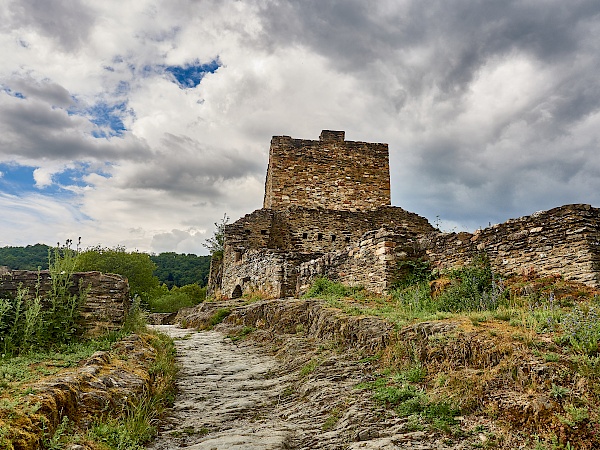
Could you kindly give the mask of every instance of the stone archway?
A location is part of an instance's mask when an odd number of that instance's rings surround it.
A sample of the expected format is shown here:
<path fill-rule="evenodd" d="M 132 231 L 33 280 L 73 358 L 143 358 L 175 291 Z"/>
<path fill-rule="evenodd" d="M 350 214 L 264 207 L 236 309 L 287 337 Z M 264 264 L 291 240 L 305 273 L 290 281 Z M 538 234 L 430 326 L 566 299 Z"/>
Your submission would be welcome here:
<path fill-rule="evenodd" d="M 236 285 L 231 295 L 231 298 L 234 299 L 242 297 L 242 289 L 240 285 Z"/>

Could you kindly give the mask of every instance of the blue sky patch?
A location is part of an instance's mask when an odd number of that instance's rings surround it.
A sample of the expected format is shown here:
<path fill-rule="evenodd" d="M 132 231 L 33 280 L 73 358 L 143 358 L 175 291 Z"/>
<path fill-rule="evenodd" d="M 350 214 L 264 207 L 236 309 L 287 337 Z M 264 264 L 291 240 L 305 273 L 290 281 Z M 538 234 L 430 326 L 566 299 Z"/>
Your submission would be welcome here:
<path fill-rule="evenodd" d="M 83 187 L 88 184 L 83 181 L 83 177 L 88 171 L 88 164 L 82 164 L 75 168 L 68 168 L 60 172 L 53 175 L 52 179 L 53 183 L 42 188 L 36 187 L 33 173 L 36 167 L 13 164 L 0 163 L 0 193 L 3 193 L 17 196 L 32 192 L 55 195 L 68 196 L 73 194 L 65 187 L 72 186 Z"/>
<path fill-rule="evenodd" d="M 92 135 L 97 138 L 107 138 L 115 136 L 122 136 L 126 129 L 121 117 L 127 114 L 127 106 L 125 102 L 112 105 L 104 102 L 100 102 L 85 111 L 89 117 L 90 121 L 99 127 L 92 131 Z"/>
<path fill-rule="evenodd" d="M 0 177 L 0 192 L 14 195 L 18 195 L 25 192 L 38 191 L 38 189 L 34 187 L 35 183 L 33 176 L 34 167 L 15 165 L 0 163 L 0 173 L 3 173 Z"/>
<path fill-rule="evenodd" d="M 206 64 L 202 64 L 197 60 L 191 64 L 180 66 L 165 66 L 165 72 L 169 73 L 177 84 L 183 89 L 196 87 L 207 73 L 215 73 L 221 65 L 218 58 Z"/>
<path fill-rule="evenodd" d="M 26 98 L 25 95 L 20 92 L 16 91 L 11 90 L 13 89 L 8 88 L 4 88 L 1 90 L 5 92 L 9 95 L 17 98 L 24 99 Z"/>

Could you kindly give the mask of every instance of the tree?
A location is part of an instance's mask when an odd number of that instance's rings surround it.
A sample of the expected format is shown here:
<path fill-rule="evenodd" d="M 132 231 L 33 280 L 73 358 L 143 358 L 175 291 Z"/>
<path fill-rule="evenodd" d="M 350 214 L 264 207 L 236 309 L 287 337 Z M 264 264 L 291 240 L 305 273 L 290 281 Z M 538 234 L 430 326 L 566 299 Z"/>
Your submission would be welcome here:
<path fill-rule="evenodd" d="M 203 245 L 208 248 L 210 253 L 212 257 L 218 259 L 222 258 L 223 254 L 225 239 L 225 228 L 229 221 L 229 217 L 225 213 L 220 222 L 215 222 L 214 224 L 216 228 L 213 237 L 206 239 L 206 241 Z"/>
<path fill-rule="evenodd" d="M 53 248 L 43 244 L 37 244 L 33 245 L 28 245 L 25 247 L 16 247 L 8 246 L 0 248 L 0 266 L 7 266 L 11 269 L 16 270 L 30 270 L 34 271 L 40 268 L 43 270 L 48 268 L 48 252 Z"/>
<path fill-rule="evenodd" d="M 161 283 L 166 284 L 169 289 L 175 286 L 181 287 L 185 285 L 196 283 L 201 286 L 206 285 L 210 266 L 210 256 L 198 256 L 194 254 L 179 254 L 172 252 L 164 252 L 157 255 L 150 255 L 150 259 L 158 266 L 153 275 L 158 277 Z"/>
<path fill-rule="evenodd" d="M 121 275 L 128 279 L 132 295 L 138 295 L 145 304 L 150 298 L 160 286 L 159 280 L 153 274 L 157 266 L 150 258 L 149 254 L 138 252 L 126 252 L 125 247 L 105 248 L 99 246 L 83 250 L 79 255 L 76 271 L 99 271 L 105 273 L 113 273 Z"/>

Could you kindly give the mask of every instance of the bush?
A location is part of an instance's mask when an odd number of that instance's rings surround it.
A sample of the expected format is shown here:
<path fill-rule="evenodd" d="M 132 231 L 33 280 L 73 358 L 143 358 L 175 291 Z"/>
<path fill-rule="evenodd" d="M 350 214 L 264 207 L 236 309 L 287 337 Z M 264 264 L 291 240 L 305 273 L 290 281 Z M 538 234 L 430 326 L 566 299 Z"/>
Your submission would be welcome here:
<path fill-rule="evenodd" d="M 360 293 L 364 295 L 364 290 L 363 286 L 353 287 L 346 286 L 338 282 L 332 281 L 325 277 L 316 277 L 310 288 L 303 297 L 308 298 L 314 297 L 319 298 L 341 298 L 355 296 Z"/>
<path fill-rule="evenodd" d="M 416 260 L 403 260 L 398 264 L 397 273 L 397 280 L 394 286 L 395 289 L 400 289 L 423 283 L 427 283 L 432 280 L 433 274 L 430 262 L 420 259 Z"/>
<path fill-rule="evenodd" d="M 204 301 L 206 297 L 206 288 L 202 288 L 196 284 L 191 285 L 187 285 L 180 288 L 174 286 L 169 292 L 163 284 L 162 294 L 152 296 L 148 301 L 148 306 L 151 312 L 175 312 L 182 308 L 194 306 Z"/>
<path fill-rule="evenodd" d="M 481 255 L 469 265 L 461 268 L 448 271 L 446 275 L 453 280 L 453 284 L 439 296 L 436 300 L 439 311 L 457 312 L 496 310 L 499 305 L 506 292 L 502 280 L 497 280 L 491 269 L 490 262 L 486 255 Z"/>

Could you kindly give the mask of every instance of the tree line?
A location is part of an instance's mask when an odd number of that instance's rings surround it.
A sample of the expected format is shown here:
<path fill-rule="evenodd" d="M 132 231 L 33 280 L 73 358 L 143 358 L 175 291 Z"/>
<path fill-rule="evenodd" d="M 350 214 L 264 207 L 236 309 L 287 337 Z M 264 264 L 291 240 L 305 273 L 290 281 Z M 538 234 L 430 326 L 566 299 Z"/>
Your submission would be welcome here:
<path fill-rule="evenodd" d="M 207 285 L 210 263 L 210 256 L 198 256 L 194 254 L 180 254 L 173 252 L 165 252 L 158 254 L 150 254 L 140 253 L 140 255 L 146 255 L 155 266 L 152 272 L 153 276 L 157 277 L 160 284 L 165 284 L 169 290 L 175 286 L 180 287 L 192 284 L 203 286 Z M 14 270 L 48 270 L 48 255 L 52 247 L 44 244 L 34 244 L 36 245 L 0 247 L 0 266 L 5 266 Z M 79 252 L 83 254 L 90 251 L 105 254 L 105 259 L 111 259 L 116 263 L 120 253 L 126 253 L 124 249 L 118 247 L 114 249 L 103 249 L 99 246 Z M 108 258 L 107 250 L 115 250 L 115 254 Z M 110 261 L 103 265 L 110 269 Z"/>

